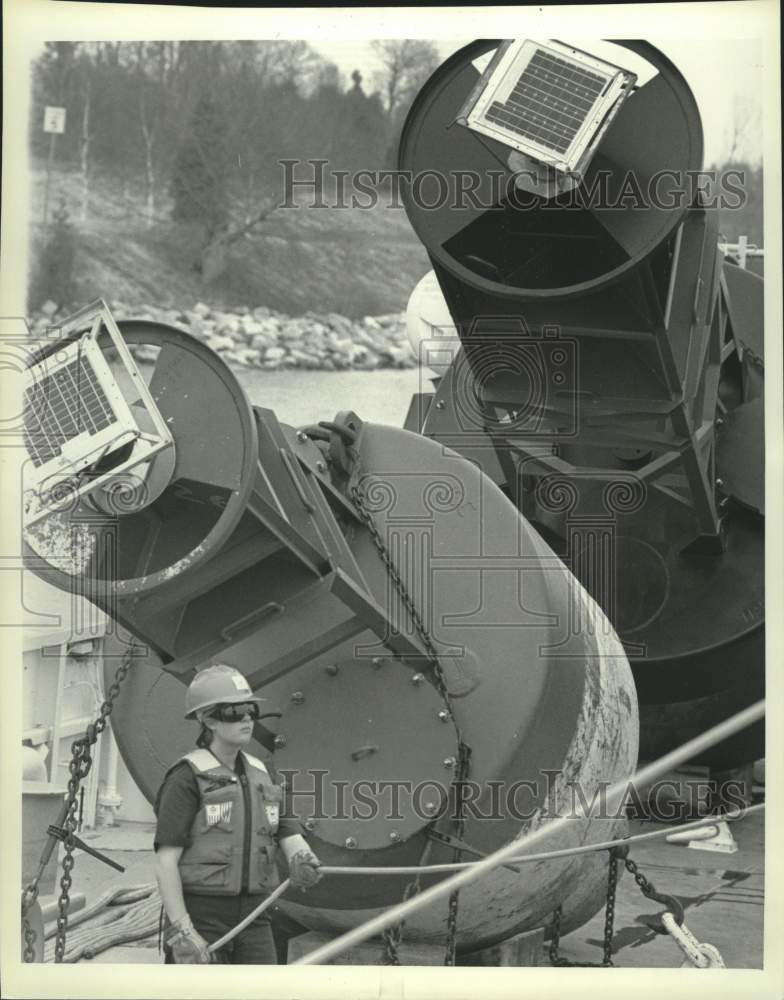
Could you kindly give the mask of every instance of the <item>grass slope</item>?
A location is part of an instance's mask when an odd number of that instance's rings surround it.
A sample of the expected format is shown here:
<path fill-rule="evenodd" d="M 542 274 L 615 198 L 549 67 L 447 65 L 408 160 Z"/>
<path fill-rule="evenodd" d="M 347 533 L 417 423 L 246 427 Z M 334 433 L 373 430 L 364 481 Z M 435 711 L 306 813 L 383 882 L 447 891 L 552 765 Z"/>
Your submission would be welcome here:
<path fill-rule="evenodd" d="M 50 214 L 63 197 L 77 238 L 75 300 L 82 303 L 101 297 L 121 300 L 133 306 L 149 303 L 165 307 L 186 308 L 200 300 L 220 308 L 265 306 L 296 316 L 307 311 L 336 312 L 353 318 L 402 310 L 415 283 L 429 268 L 428 256 L 415 236 L 402 209 L 380 204 L 369 209 L 278 209 L 252 234 L 232 247 L 224 275 L 206 285 L 195 268 L 199 236 L 194 228 L 170 221 L 167 204 L 160 204 L 154 225 L 146 226 L 140 193 L 124 194 L 119 185 L 100 178 L 92 179 L 87 219 L 80 220 L 82 198 L 81 179 L 76 173 L 55 170 L 51 179 Z M 31 275 L 45 237 L 41 223 L 45 171 L 39 163 L 31 175 Z"/>

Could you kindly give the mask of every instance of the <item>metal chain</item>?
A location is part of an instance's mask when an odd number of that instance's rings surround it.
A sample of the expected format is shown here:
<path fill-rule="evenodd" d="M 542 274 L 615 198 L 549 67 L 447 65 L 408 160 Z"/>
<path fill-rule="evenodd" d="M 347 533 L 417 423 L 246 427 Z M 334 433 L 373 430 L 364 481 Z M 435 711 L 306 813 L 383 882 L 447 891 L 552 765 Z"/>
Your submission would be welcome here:
<path fill-rule="evenodd" d="M 439 661 L 437 652 L 417 608 L 388 552 L 371 512 L 366 507 L 364 494 L 355 484 L 351 489 L 351 498 L 368 530 L 391 579 L 410 616 L 419 637 L 428 655 L 429 664 L 433 669 L 439 690 L 451 712 L 451 702 L 442 668 Z M 452 720 L 460 741 L 460 733 L 453 714 Z"/>
<path fill-rule="evenodd" d="M 76 814 L 80 785 L 89 773 L 93 763 L 90 749 L 104 730 L 123 682 L 130 669 L 138 644 L 133 640 L 125 653 L 103 702 L 97 719 L 88 725 L 83 736 L 72 742 L 71 749 L 71 759 L 68 766 L 70 774 L 63 827 L 66 835 L 63 841 L 64 853 L 62 864 L 63 872 L 60 882 L 60 893 L 58 900 L 57 930 L 54 953 L 56 963 L 61 963 L 64 958 L 70 901 L 71 875 L 74 865 L 74 844 L 73 839 L 77 824 Z M 22 924 L 25 941 L 24 962 L 34 962 L 35 953 L 36 933 L 26 916 L 38 896 L 40 879 L 44 871 L 40 869 L 35 878 L 25 889 L 22 898 Z"/>
<path fill-rule="evenodd" d="M 458 771 L 455 781 L 454 787 L 457 798 L 457 811 L 455 827 L 455 834 L 458 839 L 463 839 L 465 823 L 465 814 L 463 806 L 463 783 L 467 780 L 471 752 L 470 748 L 460 740 L 459 747 Z M 449 895 L 447 929 L 447 937 L 444 962 L 444 966 L 454 966 L 456 959 L 456 945 L 459 898 L 459 889 Z M 453 861 L 459 861 L 461 852 L 457 847 L 453 852 Z"/>
<path fill-rule="evenodd" d="M 403 937 L 404 920 L 383 931 L 384 948 L 383 965 L 399 965 L 398 949 Z M 419 893 L 421 886 L 421 874 L 417 873 L 414 879 L 406 885 L 402 898 L 402 902 L 406 902 L 410 898 Z M 428 840 L 420 858 L 420 865 L 424 866 L 428 859 L 433 842 Z"/>
<path fill-rule="evenodd" d="M 625 868 L 632 876 L 645 897 L 662 903 L 666 906 L 665 915 L 669 914 L 677 926 L 683 925 L 683 908 L 678 898 L 672 895 L 659 893 L 634 862 L 628 857 L 629 851 L 628 845 L 621 844 L 609 849 L 609 862 L 602 963 L 575 963 L 559 956 L 561 906 L 557 908 L 553 916 L 551 943 L 549 950 L 550 963 L 559 966 L 574 966 L 607 967 L 612 965 L 612 945 L 615 903 L 619 860 L 623 860 Z M 648 922 L 656 933 L 668 933 L 667 929 L 661 920 L 661 914 L 654 918 L 660 923 Z"/>
<path fill-rule="evenodd" d="M 764 372 L 764 360 L 761 356 L 757 354 L 749 347 L 741 342 L 742 348 L 742 358 L 745 362 L 746 358 L 751 365 L 759 370 Z"/>
<path fill-rule="evenodd" d="M 562 909 L 560 904 L 553 913 L 551 941 L 549 949 L 549 958 L 551 965 L 559 967 L 613 967 L 612 954 L 612 947 L 614 931 L 615 901 L 617 887 L 619 848 L 612 848 L 609 852 L 608 875 L 605 909 L 605 919 L 603 941 L 603 959 L 601 963 L 581 962 L 572 961 L 559 955 L 561 913 Z"/>
<path fill-rule="evenodd" d="M 606 967 L 613 967 L 612 954 L 612 948 L 614 932 L 615 906 L 618 875 L 618 849 L 613 849 L 609 852 L 608 881 L 605 911 L 605 920 L 603 946 L 603 958 L 602 965 Z"/>
<path fill-rule="evenodd" d="M 620 847 L 615 849 L 619 852 L 619 857 L 624 859 L 625 868 L 633 875 L 636 883 L 645 897 L 663 904 L 665 908 L 665 913 L 669 912 L 680 927 L 684 920 L 684 908 L 679 898 L 673 895 L 657 891 L 655 887 L 639 870 L 637 866 L 628 856 L 628 847 Z M 662 920 L 663 914 L 658 914 L 644 921 L 657 933 L 662 935 L 667 932 Z"/>
<path fill-rule="evenodd" d="M 38 896 L 38 884 L 40 876 L 37 876 L 34 882 L 29 885 L 23 893 L 22 900 L 22 927 L 25 943 L 23 959 L 24 963 L 32 963 L 35 958 L 35 946 L 37 938 L 36 932 L 28 919 L 27 914 L 36 901 Z"/>
<path fill-rule="evenodd" d="M 640 872 L 636 863 L 627 857 L 624 862 L 626 868 L 634 878 L 636 883 L 644 895 L 648 896 L 655 891 L 653 886 L 641 871 Z"/>
<path fill-rule="evenodd" d="M 428 657 L 429 665 L 432 669 L 438 690 L 448 708 L 458 741 L 458 764 L 453 785 L 457 795 L 456 835 L 462 838 L 465 821 L 462 787 L 468 776 L 471 749 L 464 741 L 453 711 L 444 673 L 435 647 L 417 607 L 388 551 L 371 512 L 367 508 L 364 494 L 355 483 L 351 488 L 351 498 L 361 518 L 368 530 L 390 578 L 409 615 Z M 444 964 L 450 966 L 455 964 L 459 891 L 450 894 L 447 923 L 447 933 Z M 402 939 L 402 923 L 387 930 L 384 935 L 386 964 L 399 964 L 397 949 Z M 419 890 L 419 875 L 406 887 L 403 902 Z"/>

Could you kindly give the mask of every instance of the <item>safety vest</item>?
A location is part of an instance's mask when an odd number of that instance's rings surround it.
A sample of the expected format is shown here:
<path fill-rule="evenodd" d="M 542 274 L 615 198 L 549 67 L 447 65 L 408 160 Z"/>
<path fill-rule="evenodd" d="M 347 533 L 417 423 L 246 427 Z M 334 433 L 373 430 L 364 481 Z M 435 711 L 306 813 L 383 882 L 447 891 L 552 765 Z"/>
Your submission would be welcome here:
<path fill-rule="evenodd" d="M 242 751 L 245 768 L 246 781 L 223 764 L 208 749 L 198 749 L 183 756 L 194 772 L 200 795 L 199 809 L 190 831 L 191 843 L 183 852 L 179 861 L 179 869 L 184 891 L 201 895 L 236 895 L 244 891 L 255 894 L 268 893 L 279 883 L 274 859 L 276 848 L 274 835 L 277 830 L 282 789 L 272 781 L 264 764 L 256 758 Z"/>

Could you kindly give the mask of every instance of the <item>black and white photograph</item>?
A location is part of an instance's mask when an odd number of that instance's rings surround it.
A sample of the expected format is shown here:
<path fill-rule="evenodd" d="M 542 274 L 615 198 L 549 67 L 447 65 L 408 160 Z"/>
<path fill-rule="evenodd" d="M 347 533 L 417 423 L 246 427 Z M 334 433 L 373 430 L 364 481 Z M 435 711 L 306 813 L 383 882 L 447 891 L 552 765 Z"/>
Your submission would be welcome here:
<path fill-rule="evenodd" d="M 781 997 L 781 802 L 782 326 L 779 6 L 770 0 L 532 7 L 265 8 L 5 0 L 1 311 L 3 394 L 0 470 L 3 485 L 2 978 L 6 997 L 534 997 L 575 993 Z"/>

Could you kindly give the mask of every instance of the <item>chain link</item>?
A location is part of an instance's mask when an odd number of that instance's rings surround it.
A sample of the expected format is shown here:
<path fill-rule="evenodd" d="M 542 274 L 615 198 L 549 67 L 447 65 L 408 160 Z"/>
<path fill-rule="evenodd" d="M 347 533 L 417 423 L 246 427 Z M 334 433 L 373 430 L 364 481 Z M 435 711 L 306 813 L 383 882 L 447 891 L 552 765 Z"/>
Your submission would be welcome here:
<path fill-rule="evenodd" d="M 602 965 L 606 967 L 613 967 L 612 954 L 612 949 L 614 930 L 615 907 L 618 873 L 618 853 L 616 849 L 612 849 L 609 853 L 608 872 L 608 881 L 605 912 L 605 920 L 603 944 L 603 958 Z"/>
<path fill-rule="evenodd" d="M 398 950 L 403 938 L 404 920 L 397 924 L 385 930 L 383 934 L 384 945 L 383 964 L 388 965 L 400 965 Z M 418 894 L 421 888 L 421 874 L 418 873 L 412 881 L 407 884 L 402 897 L 402 902 L 406 902 L 411 897 Z M 427 862 L 431 850 L 432 842 L 428 840 L 420 858 L 420 865 L 424 866 Z"/>
<path fill-rule="evenodd" d="M 601 963 L 583 962 L 575 962 L 559 955 L 560 935 L 560 928 L 562 909 L 560 904 L 553 913 L 551 940 L 549 950 L 549 958 L 551 965 L 559 967 L 613 967 L 612 950 L 614 931 L 615 904 L 618 874 L 618 860 L 621 855 L 618 848 L 613 848 L 609 850 L 608 875 L 605 908 L 605 917 L 603 941 L 603 959 Z M 622 847 L 621 852 L 627 850 Z"/>
<path fill-rule="evenodd" d="M 666 906 L 665 915 L 669 914 L 678 927 L 683 923 L 683 908 L 677 897 L 660 893 L 639 869 L 635 862 L 628 857 L 629 845 L 622 844 L 609 849 L 609 861 L 602 963 L 576 963 L 559 956 L 561 906 L 554 911 L 549 956 L 552 965 L 561 966 L 576 966 L 605 967 L 612 966 L 612 946 L 616 892 L 618 875 L 618 861 L 623 860 L 625 868 L 632 876 L 645 897 L 662 903 Z M 661 928 L 652 922 L 650 926 L 658 933 L 668 933 L 667 928 L 662 924 Z"/>
<path fill-rule="evenodd" d="M 437 687 L 449 710 L 457 736 L 459 752 L 457 773 L 453 785 L 457 799 L 457 812 L 455 818 L 456 836 L 462 839 L 465 822 L 461 784 L 467 779 L 471 749 L 463 740 L 453 712 L 444 674 L 435 648 L 417 608 L 388 552 L 371 512 L 366 507 L 364 495 L 357 485 L 351 487 L 351 498 L 372 539 L 398 594 L 407 610 L 426 652 L 435 677 Z M 561 906 L 554 911 L 549 957 L 553 966 L 613 967 L 612 950 L 619 859 L 623 859 L 625 866 L 647 898 L 658 898 L 654 888 L 628 856 L 628 846 L 613 847 L 609 852 L 603 945 L 603 959 L 601 963 L 585 963 L 573 962 L 559 955 Z M 455 965 L 459 890 L 449 896 L 445 965 Z M 402 939 L 403 923 L 384 931 L 385 955 L 385 964 L 400 964 L 397 951 Z M 420 889 L 420 876 L 407 885 L 403 898 L 404 902 Z M 460 852 L 456 849 L 453 860 L 458 860 Z M 428 852 L 427 846 L 422 857 Z"/>
<path fill-rule="evenodd" d="M 355 484 L 351 489 L 351 498 L 359 514 L 369 531 L 375 546 L 395 587 L 409 614 L 417 633 L 427 653 L 429 663 L 435 674 L 440 693 L 451 710 L 451 704 L 442 668 L 434 645 L 426 629 L 420 614 L 386 547 L 371 512 L 366 507 L 364 494 Z"/>
<path fill-rule="evenodd" d="M 70 775 L 67 788 L 66 810 L 63 825 L 65 836 L 63 842 L 64 848 L 58 905 L 57 928 L 54 951 L 55 963 L 61 963 L 64 959 L 74 860 L 73 853 L 75 848 L 73 839 L 77 824 L 78 793 L 82 782 L 88 775 L 93 763 L 90 749 L 105 729 L 123 682 L 130 669 L 138 645 L 133 639 L 124 656 L 96 719 L 87 726 L 84 735 L 73 741 L 71 747 L 71 759 L 68 766 Z M 22 927 L 25 940 L 24 963 L 34 962 L 36 933 L 26 916 L 38 897 L 41 869 L 34 879 L 25 889 L 22 898 Z"/>
<path fill-rule="evenodd" d="M 405 607 L 428 657 L 428 664 L 432 669 L 437 688 L 449 711 L 458 741 L 458 764 L 453 785 L 456 797 L 455 831 L 457 837 L 462 838 L 465 822 L 463 795 L 463 784 L 467 779 L 471 753 L 470 747 L 464 742 L 454 714 L 445 676 L 435 647 L 417 607 L 392 559 L 371 513 L 367 508 L 364 494 L 355 483 L 351 488 L 351 498 L 370 535 L 397 593 Z M 451 966 L 455 965 L 459 895 L 459 891 L 454 891 L 449 898 L 444 965 Z M 402 923 L 384 932 L 384 964 L 399 964 L 397 950 L 402 940 Z M 407 885 L 403 898 L 403 902 L 420 890 L 420 876 Z M 423 852 L 421 863 L 429 849 L 429 843 Z M 454 860 L 459 860 L 459 851 L 455 851 Z"/>
<path fill-rule="evenodd" d="M 748 360 L 749 364 L 760 371 L 764 373 L 764 359 L 745 344 L 742 344 L 742 358 L 744 361 Z"/>
<path fill-rule="evenodd" d="M 624 862 L 626 868 L 633 877 L 636 883 L 644 895 L 648 896 L 655 891 L 653 886 L 645 876 L 639 869 L 635 862 L 627 857 Z"/>
<path fill-rule="evenodd" d="M 37 901 L 38 893 L 38 877 L 24 892 L 22 898 L 22 927 L 25 944 L 23 958 L 24 963 L 32 963 L 35 959 L 35 947 L 37 935 L 27 916 L 30 909 Z"/>
<path fill-rule="evenodd" d="M 463 784 L 467 778 L 469 769 L 471 750 L 461 739 L 459 746 L 458 771 L 454 786 L 457 803 L 455 830 L 455 834 L 458 839 L 463 839 L 465 824 L 465 814 L 463 800 Z M 454 966 L 456 959 L 456 946 L 459 899 L 459 889 L 449 895 L 446 945 L 444 966 Z M 453 861 L 459 861 L 461 854 L 460 848 L 456 848 L 453 852 Z"/>

